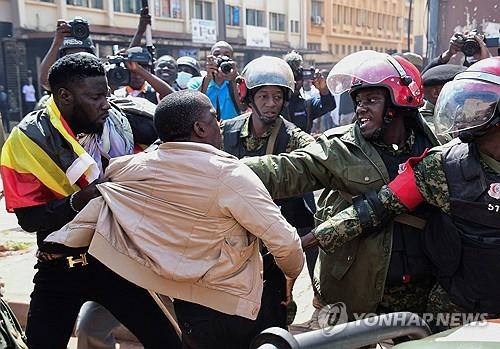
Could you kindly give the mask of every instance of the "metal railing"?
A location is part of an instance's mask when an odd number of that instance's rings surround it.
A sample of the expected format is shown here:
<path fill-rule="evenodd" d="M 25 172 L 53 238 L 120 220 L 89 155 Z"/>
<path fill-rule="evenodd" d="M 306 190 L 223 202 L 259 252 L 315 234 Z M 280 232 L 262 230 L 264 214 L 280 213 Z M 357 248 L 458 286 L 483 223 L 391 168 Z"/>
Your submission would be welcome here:
<path fill-rule="evenodd" d="M 309 332 L 298 334 L 294 336 L 287 331 L 281 328 L 275 327 L 267 329 L 257 336 L 250 347 L 250 349 L 329 349 L 333 348 L 352 349 L 358 348 L 394 338 L 406 336 L 412 339 L 420 339 L 429 336 L 431 332 L 426 322 L 417 315 L 409 312 L 401 312 L 397 313 L 391 313 L 338 325 Z"/>

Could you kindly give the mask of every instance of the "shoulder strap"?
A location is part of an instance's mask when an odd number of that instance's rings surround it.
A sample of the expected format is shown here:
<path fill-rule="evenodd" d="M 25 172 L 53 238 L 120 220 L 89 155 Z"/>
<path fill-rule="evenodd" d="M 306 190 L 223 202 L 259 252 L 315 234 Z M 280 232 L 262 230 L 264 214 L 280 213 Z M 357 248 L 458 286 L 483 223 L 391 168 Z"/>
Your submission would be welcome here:
<path fill-rule="evenodd" d="M 275 146 L 276 141 L 281 127 L 283 122 L 282 118 L 278 117 L 276 121 L 272 132 L 268 140 L 267 146 L 266 149 L 266 154 L 273 154 Z"/>
<path fill-rule="evenodd" d="M 305 132 L 307 132 L 309 133 L 312 127 L 312 99 L 309 99 L 305 101 L 306 111 L 306 128 Z"/>
<path fill-rule="evenodd" d="M 426 224 L 426 220 L 416 216 L 404 213 L 394 216 L 393 221 L 396 222 L 401 223 L 418 229 L 423 230 Z M 338 190 L 339 194 L 341 195 L 343 199 L 352 204 L 353 200 L 352 199 L 352 195 L 347 192 Z"/>
<path fill-rule="evenodd" d="M 231 100 L 238 115 L 242 114 L 238 103 L 237 102 L 236 97 L 234 93 L 233 85 L 232 84 L 236 82 L 230 81 L 229 82 L 229 93 Z"/>

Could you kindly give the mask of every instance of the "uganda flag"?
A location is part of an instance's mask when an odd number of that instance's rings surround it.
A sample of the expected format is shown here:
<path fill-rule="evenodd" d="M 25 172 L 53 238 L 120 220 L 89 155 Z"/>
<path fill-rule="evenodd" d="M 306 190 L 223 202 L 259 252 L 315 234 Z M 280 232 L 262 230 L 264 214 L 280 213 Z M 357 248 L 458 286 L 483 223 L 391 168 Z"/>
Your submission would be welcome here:
<path fill-rule="evenodd" d="M 99 168 L 94 160 L 77 141 L 73 133 L 61 115 L 52 97 L 48 101 L 45 109 L 28 114 L 12 132 L 3 147 L 0 162 L 0 172 L 3 184 L 7 210 L 13 213 L 13 209 L 44 204 L 52 200 L 63 198 L 83 188 L 99 177 Z"/>

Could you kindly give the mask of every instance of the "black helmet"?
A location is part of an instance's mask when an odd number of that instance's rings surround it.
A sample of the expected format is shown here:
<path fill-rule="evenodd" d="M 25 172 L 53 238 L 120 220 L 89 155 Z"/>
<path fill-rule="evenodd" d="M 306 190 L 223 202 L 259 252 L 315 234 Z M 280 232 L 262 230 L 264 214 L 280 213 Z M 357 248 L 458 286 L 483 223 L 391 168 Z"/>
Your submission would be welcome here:
<path fill-rule="evenodd" d="M 80 52 L 84 51 L 96 55 L 95 47 L 90 37 L 82 40 L 71 37 L 64 37 L 64 41 L 59 50 L 59 56 L 60 58 L 68 54 L 67 50 L 76 50 L 72 53 Z"/>

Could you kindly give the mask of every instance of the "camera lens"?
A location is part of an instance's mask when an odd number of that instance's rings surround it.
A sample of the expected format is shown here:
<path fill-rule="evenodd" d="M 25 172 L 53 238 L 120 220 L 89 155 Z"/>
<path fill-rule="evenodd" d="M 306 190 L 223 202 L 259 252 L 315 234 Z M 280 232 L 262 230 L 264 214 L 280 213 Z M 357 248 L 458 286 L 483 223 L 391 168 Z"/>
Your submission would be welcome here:
<path fill-rule="evenodd" d="M 71 32 L 73 37 L 77 39 L 82 40 L 86 39 L 89 35 L 90 34 L 89 29 L 87 25 L 83 23 L 74 23 L 74 21 L 71 25 Z"/>
<path fill-rule="evenodd" d="M 229 62 L 222 62 L 220 66 L 221 71 L 226 74 L 230 73 L 232 69 L 232 64 Z"/>
<path fill-rule="evenodd" d="M 464 44 L 462 48 L 462 52 L 468 57 L 472 56 L 480 51 L 480 47 L 476 40 L 474 39 L 467 39 Z"/>

